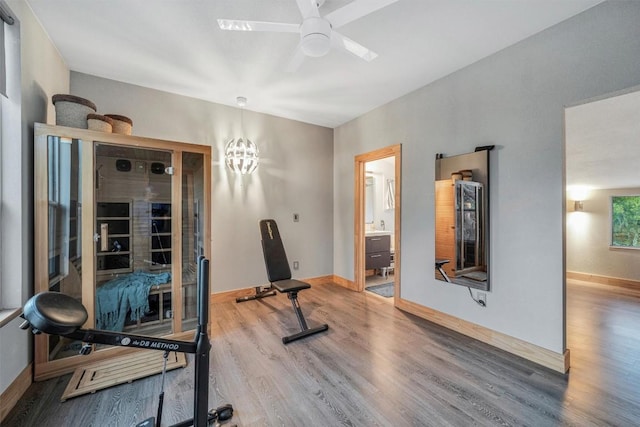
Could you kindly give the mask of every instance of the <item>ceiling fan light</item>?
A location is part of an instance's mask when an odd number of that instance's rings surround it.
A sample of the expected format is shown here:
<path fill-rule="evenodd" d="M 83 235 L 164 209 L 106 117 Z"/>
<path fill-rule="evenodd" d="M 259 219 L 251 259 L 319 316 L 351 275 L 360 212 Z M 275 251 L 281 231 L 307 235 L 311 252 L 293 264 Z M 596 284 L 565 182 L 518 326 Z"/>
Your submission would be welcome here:
<path fill-rule="evenodd" d="M 331 47 L 331 24 L 325 19 L 317 17 L 309 17 L 304 20 L 300 28 L 301 40 L 300 48 L 305 55 L 312 57 L 320 57 L 326 55 L 329 51 Z"/>
<path fill-rule="evenodd" d="M 327 35 L 319 33 L 314 33 L 303 36 L 301 43 L 301 48 L 305 55 L 312 57 L 320 57 L 326 55 L 329 51 L 331 46 L 330 39 Z"/>

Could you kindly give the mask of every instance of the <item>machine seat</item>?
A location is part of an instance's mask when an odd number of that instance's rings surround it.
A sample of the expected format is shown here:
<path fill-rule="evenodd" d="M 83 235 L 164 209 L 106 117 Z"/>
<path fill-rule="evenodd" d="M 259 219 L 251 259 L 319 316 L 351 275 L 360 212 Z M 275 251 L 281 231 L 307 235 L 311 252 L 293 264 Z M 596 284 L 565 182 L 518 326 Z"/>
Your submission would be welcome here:
<path fill-rule="evenodd" d="M 65 335 L 73 332 L 80 328 L 88 319 L 88 314 L 85 308 L 79 301 L 68 295 L 57 292 L 42 292 L 29 299 L 24 307 L 22 316 L 31 325 L 32 329 L 52 335 Z"/>

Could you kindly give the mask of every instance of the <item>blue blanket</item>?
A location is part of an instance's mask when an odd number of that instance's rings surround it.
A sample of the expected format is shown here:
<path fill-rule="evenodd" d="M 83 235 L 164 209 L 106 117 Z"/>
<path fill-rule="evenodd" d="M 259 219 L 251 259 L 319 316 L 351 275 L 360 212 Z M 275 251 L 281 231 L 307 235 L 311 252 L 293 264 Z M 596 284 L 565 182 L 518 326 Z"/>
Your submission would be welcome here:
<path fill-rule="evenodd" d="M 171 274 L 167 272 L 154 274 L 141 271 L 136 272 L 118 277 L 99 286 L 96 292 L 96 325 L 97 329 L 117 331 L 123 331 L 127 312 L 131 310 L 130 320 L 136 321 L 141 318 L 144 313 L 149 311 L 149 304 L 148 297 L 151 286 L 164 284 L 171 282 Z"/>

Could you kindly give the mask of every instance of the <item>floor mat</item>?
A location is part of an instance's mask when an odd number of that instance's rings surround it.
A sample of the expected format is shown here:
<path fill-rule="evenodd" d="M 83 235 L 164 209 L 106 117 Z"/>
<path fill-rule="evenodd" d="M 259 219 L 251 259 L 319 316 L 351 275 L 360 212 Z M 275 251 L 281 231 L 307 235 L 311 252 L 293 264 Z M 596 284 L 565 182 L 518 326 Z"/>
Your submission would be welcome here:
<path fill-rule="evenodd" d="M 392 297 L 393 297 L 394 293 L 394 283 L 392 282 L 390 283 L 376 285 L 368 287 L 365 288 L 366 291 L 369 291 L 377 294 L 387 298 Z"/>
<path fill-rule="evenodd" d="M 135 380 L 156 374 L 161 373 L 164 361 L 163 357 L 164 351 L 141 351 L 96 362 L 77 368 L 72 376 L 70 381 L 61 397 L 62 402 L 68 399 L 124 383 L 129 383 Z M 167 364 L 167 371 L 186 366 L 186 358 L 184 353 L 171 352 L 168 357 Z"/>

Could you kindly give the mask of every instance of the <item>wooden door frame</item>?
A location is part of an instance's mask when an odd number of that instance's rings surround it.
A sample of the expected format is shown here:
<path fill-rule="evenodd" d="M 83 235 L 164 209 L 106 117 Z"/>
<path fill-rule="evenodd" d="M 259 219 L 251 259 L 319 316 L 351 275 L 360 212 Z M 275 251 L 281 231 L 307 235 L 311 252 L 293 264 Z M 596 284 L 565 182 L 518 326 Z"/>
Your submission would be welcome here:
<path fill-rule="evenodd" d="M 355 178 L 354 223 L 354 273 L 355 289 L 359 292 L 363 292 L 365 284 L 365 225 L 364 221 L 365 199 L 365 166 L 367 162 L 393 157 L 395 161 L 395 196 L 394 219 L 394 301 L 400 297 L 400 274 L 401 248 L 400 243 L 401 219 L 401 144 L 398 144 L 355 156 L 355 163 L 354 174 Z"/>

